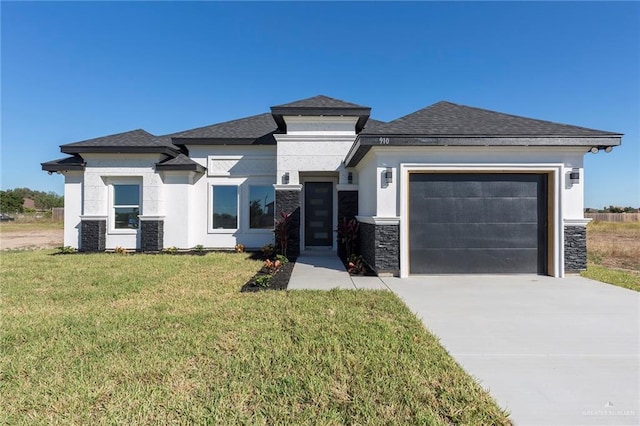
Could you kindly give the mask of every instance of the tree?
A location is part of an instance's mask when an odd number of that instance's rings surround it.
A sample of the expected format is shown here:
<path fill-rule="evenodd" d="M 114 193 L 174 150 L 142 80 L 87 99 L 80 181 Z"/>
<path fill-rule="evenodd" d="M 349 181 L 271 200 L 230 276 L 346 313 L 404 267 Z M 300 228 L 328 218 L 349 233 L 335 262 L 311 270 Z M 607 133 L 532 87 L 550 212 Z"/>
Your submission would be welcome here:
<path fill-rule="evenodd" d="M 20 205 L 22 205 L 24 197 L 34 200 L 36 210 L 48 210 L 55 207 L 64 207 L 64 197 L 59 195 L 54 192 L 48 192 L 33 190 L 29 188 L 21 187 L 10 190 L 4 191 L 8 193 L 12 193 L 14 197 L 20 199 Z"/>
<path fill-rule="evenodd" d="M 0 211 L 4 213 L 19 213 L 23 212 L 23 197 L 16 193 L 11 190 L 5 191 L 0 191 Z"/>
<path fill-rule="evenodd" d="M 35 203 L 36 209 L 43 210 L 48 210 L 55 207 L 64 207 L 64 197 L 60 196 L 53 192 L 49 192 L 47 193 L 39 191 L 35 191 L 32 197 Z"/>

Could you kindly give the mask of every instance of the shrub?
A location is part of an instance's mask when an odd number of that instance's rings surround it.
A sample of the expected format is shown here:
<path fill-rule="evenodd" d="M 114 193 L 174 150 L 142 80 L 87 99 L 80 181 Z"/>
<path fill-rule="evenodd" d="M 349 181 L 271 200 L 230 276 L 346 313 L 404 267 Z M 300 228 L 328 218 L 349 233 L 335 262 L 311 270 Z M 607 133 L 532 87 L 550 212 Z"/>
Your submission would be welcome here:
<path fill-rule="evenodd" d="M 348 259 L 348 273 L 352 275 L 363 275 L 366 269 L 362 255 L 351 255 Z"/>
<path fill-rule="evenodd" d="M 174 246 L 170 247 L 168 247 L 163 250 L 163 253 L 168 254 L 174 254 L 178 253 L 178 248 Z"/>
<path fill-rule="evenodd" d="M 278 262 L 279 260 L 281 264 L 285 264 L 289 262 L 288 258 L 284 255 L 278 254 L 277 256 L 276 254 L 276 259 Z"/>
<path fill-rule="evenodd" d="M 265 275 L 260 275 L 255 278 L 255 284 L 260 287 L 268 287 L 270 284 L 272 279 L 272 275 L 268 274 L 263 274 Z"/>
<path fill-rule="evenodd" d="M 270 259 L 266 259 L 264 263 L 264 269 L 270 274 L 275 274 L 280 268 L 282 264 L 280 260 L 271 261 Z"/>
<path fill-rule="evenodd" d="M 245 251 L 245 245 L 240 243 L 239 243 L 235 245 L 235 252 L 238 253 L 244 253 Z"/>
<path fill-rule="evenodd" d="M 275 248 L 273 244 L 268 244 L 264 246 L 263 246 L 261 250 L 265 258 L 270 258 L 273 254 L 275 252 Z"/>
<path fill-rule="evenodd" d="M 114 252 L 118 254 L 124 255 L 128 254 L 128 250 L 122 247 L 118 246 L 116 248 L 115 246 Z"/>
<path fill-rule="evenodd" d="M 204 246 L 200 244 L 193 247 L 193 251 L 197 252 L 198 253 L 202 253 L 204 250 Z"/>
<path fill-rule="evenodd" d="M 59 254 L 69 254 L 76 253 L 77 251 L 74 247 L 68 246 L 61 246 L 57 248 Z"/>
<path fill-rule="evenodd" d="M 358 236 L 359 224 L 355 218 L 349 219 L 344 217 L 338 225 L 337 230 L 337 234 L 338 242 L 344 246 L 345 250 L 346 258 L 349 259 L 354 253 L 356 243 Z"/>

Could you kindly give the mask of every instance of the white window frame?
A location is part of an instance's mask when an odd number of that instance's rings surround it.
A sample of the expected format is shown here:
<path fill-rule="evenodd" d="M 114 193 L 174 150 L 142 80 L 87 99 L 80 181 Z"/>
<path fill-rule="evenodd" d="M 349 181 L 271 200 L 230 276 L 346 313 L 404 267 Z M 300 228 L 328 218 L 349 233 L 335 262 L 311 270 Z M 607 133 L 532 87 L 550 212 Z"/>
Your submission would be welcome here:
<path fill-rule="evenodd" d="M 141 176 L 140 178 L 125 178 L 109 179 L 108 186 L 108 195 L 109 211 L 108 215 L 109 219 L 109 234 L 120 234 L 124 235 L 129 234 L 137 234 L 140 230 L 140 218 L 138 223 L 139 227 L 135 229 L 125 228 L 115 228 L 115 207 L 136 207 L 136 205 L 115 205 L 115 185 L 136 185 L 139 187 L 138 214 L 139 217 L 143 215 L 143 198 L 142 194 L 143 190 L 143 184 Z"/>
<path fill-rule="evenodd" d="M 208 220 L 207 218 L 208 233 L 217 234 L 230 234 L 237 233 L 240 229 L 242 221 L 242 217 L 240 213 L 241 208 L 241 192 L 242 182 L 235 180 L 228 180 L 224 181 L 219 181 L 209 182 L 208 187 Z M 236 228 L 226 228 L 228 229 L 213 228 L 213 217 L 214 211 L 213 200 L 213 188 L 224 186 L 236 187 Z"/>

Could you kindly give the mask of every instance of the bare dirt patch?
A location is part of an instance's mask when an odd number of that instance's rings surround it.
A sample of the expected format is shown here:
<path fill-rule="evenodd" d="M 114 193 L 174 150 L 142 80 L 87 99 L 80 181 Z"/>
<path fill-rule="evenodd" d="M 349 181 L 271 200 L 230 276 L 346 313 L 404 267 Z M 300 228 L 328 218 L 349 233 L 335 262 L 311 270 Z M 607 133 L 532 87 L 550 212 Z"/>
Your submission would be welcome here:
<path fill-rule="evenodd" d="M 13 226 L 9 229 L 0 229 L 0 250 L 31 249 L 45 249 L 58 247 L 63 244 L 63 229 L 58 227 L 53 229 L 43 229 L 40 227 L 28 226 L 31 224 L 24 224 L 24 226 Z"/>
<path fill-rule="evenodd" d="M 610 268 L 631 271 L 640 272 L 640 223 L 593 222 L 587 227 L 588 251 L 589 260 L 594 263 L 600 265 Z"/>

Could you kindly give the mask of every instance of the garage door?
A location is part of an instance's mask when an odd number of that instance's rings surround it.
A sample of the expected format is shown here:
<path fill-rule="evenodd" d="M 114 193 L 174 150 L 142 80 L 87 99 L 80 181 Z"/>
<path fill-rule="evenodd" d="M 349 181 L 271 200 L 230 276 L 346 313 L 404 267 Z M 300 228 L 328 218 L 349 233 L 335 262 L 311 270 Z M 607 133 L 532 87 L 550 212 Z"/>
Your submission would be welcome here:
<path fill-rule="evenodd" d="M 547 222 L 547 176 L 543 174 L 449 174 L 411 173 L 409 179 L 409 250 L 410 274 L 501 273 L 546 273 Z"/>

